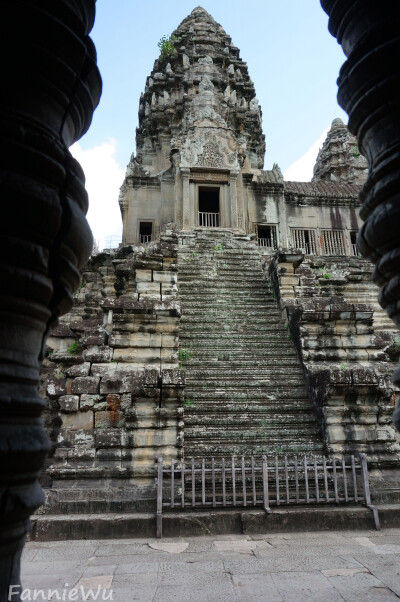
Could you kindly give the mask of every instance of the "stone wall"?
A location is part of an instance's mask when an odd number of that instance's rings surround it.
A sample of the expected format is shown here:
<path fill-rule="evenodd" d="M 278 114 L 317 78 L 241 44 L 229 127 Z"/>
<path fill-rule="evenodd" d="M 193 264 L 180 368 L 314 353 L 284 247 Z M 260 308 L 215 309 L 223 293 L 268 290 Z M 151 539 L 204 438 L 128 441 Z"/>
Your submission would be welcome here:
<path fill-rule="evenodd" d="M 372 266 L 368 261 L 359 258 L 333 257 L 306 257 L 295 250 L 276 253 L 269 266 L 269 272 L 274 284 L 283 319 L 295 344 L 306 376 L 308 387 L 325 439 L 328 451 L 336 454 L 362 452 L 367 453 L 371 465 L 380 468 L 396 466 L 400 456 L 399 440 L 391 422 L 397 391 L 391 382 L 391 377 L 400 353 L 400 340 L 393 325 L 376 306 L 376 286 L 370 281 Z"/>
<path fill-rule="evenodd" d="M 48 351 L 43 366 L 43 393 L 49 401 L 46 423 L 55 448 L 47 469 L 48 503 L 53 509 L 65 510 L 76 500 L 80 509 L 92 509 L 102 498 L 115 509 L 130 488 L 130 496 L 140 505 L 140 498 L 154 497 L 154 460 L 157 455 L 179 459 L 183 443 L 183 394 L 184 378 L 178 363 L 178 334 L 181 311 L 177 296 L 176 273 L 176 236 L 170 233 L 146 248 L 126 246 L 113 253 L 102 253 L 92 258 L 82 275 L 82 285 L 76 297 L 73 311 L 52 332 L 47 343 Z M 114 487 L 104 498 L 104 489 L 109 489 L 111 477 Z M 93 506 L 81 506 L 91 496 Z M 79 482 L 85 484 L 86 494 L 81 493 Z M 88 488 L 98 492 L 87 495 Z M 139 487 L 141 494 L 132 492 Z"/>

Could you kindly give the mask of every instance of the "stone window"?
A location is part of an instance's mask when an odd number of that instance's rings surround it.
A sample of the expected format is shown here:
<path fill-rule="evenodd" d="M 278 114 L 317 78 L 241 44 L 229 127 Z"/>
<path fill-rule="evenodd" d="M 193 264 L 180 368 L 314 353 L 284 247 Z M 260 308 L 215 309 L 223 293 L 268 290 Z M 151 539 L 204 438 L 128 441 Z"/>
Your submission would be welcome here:
<path fill-rule="evenodd" d="M 199 216 L 199 226 L 208 227 L 220 227 L 220 188 L 215 186 L 211 187 L 200 186 L 198 194 Z"/>
<path fill-rule="evenodd" d="M 350 241 L 351 245 L 350 246 L 351 254 L 355 256 L 358 256 L 359 254 L 356 243 L 356 239 L 357 237 L 358 231 L 350 231 Z"/>
<path fill-rule="evenodd" d="M 291 228 L 292 239 L 292 243 L 293 247 L 301 249 L 305 254 L 317 254 L 317 242 L 316 231 L 311 229 L 297 229 Z"/>
<path fill-rule="evenodd" d="M 346 249 L 344 235 L 344 231 L 340 230 L 323 230 L 321 233 L 322 255 L 346 255 Z"/>
<path fill-rule="evenodd" d="M 151 241 L 152 239 L 152 232 L 153 226 L 152 222 L 147 222 L 141 221 L 139 224 L 139 231 L 140 243 L 147 243 Z"/>
<path fill-rule="evenodd" d="M 257 235 L 258 245 L 264 247 L 275 249 L 277 248 L 277 241 L 276 226 L 272 225 L 268 225 L 259 224 L 257 227 Z"/>

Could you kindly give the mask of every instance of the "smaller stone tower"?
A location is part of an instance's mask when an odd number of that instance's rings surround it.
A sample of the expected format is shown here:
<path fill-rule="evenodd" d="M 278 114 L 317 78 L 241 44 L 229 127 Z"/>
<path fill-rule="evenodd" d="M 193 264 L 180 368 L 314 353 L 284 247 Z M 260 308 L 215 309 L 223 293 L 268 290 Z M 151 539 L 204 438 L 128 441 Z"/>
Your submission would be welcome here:
<path fill-rule="evenodd" d="M 322 147 L 319 151 L 314 169 L 313 182 L 321 181 L 361 185 L 365 182 L 368 171 L 368 166 L 367 161 L 364 156 L 360 154 L 357 144 L 356 138 L 350 133 L 347 127 L 339 117 L 332 121 L 331 127 L 324 142 Z"/>

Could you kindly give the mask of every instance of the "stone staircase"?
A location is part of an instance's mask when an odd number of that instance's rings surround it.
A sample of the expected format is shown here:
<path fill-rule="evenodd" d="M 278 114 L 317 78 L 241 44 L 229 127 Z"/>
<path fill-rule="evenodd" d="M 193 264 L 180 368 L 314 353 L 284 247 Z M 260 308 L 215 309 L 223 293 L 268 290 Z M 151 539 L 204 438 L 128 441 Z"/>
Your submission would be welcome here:
<path fill-rule="evenodd" d="M 396 332 L 397 328 L 394 323 L 380 305 L 377 300 L 378 298 L 379 288 L 372 280 L 373 265 L 367 260 L 361 257 L 353 257 L 336 256 L 334 257 L 319 257 L 318 259 L 324 263 L 326 270 L 331 272 L 334 279 L 337 274 L 344 276 L 346 279 L 341 288 L 334 284 L 331 286 L 329 281 L 326 282 L 321 292 L 327 296 L 333 296 L 341 293 L 348 303 L 365 303 L 371 305 L 374 309 L 373 327 L 375 331 L 379 331 L 383 330 Z"/>
<path fill-rule="evenodd" d="M 302 371 L 287 329 L 281 321 L 272 290 L 263 273 L 258 249 L 248 236 L 235 234 L 228 230 L 199 228 L 180 236 L 178 259 L 178 278 L 179 296 L 183 307 L 181 324 L 179 357 L 182 366 L 186 371 L 186 381 L 184 409 L 185 431 L 184 456 L 227 456 L 237 454 L 288 453 L 323 453 L 323 443 L 306 390 Z"/>

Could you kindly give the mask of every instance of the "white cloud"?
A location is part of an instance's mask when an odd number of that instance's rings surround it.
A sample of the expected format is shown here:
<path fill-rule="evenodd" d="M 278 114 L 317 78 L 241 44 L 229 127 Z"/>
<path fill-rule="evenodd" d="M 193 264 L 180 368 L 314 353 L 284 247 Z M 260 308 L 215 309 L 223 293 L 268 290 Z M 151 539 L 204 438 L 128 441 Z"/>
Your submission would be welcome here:
<path fill-rule="evenodd" d="M 319 149 L 321 148 L 328 132 L 330 128 L 326 128 L 321 134 L 317 141 L 314 142 L 307 152 L 298 159 L 292 163 L 284 173 L 284 179 L 290 181 L 300 181 L 305 182 L 310 181 L 313 175 L 313 170 Z"/>
<path fill-rule="evenodd" d="M 100 248 L 107 245 L 104 239 L 112 237 L 119 237 L 119 243 L 122 237 L 122 221 L 118 202 L 119 190 L 124 178 L 125 170 L 117 162 L 114 156 L 117 143 L 115 139 L 109 139 L 101 144 L 84 151 L 79 143 L 75 143 L 70 149 L 72 154 L 82 166 L 86 177 L 86 187 L 89 197 L 89 208 L 87 216 L 95 240 L 100 242 Z"/>

